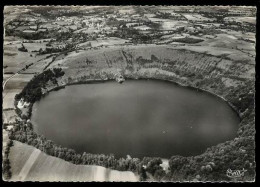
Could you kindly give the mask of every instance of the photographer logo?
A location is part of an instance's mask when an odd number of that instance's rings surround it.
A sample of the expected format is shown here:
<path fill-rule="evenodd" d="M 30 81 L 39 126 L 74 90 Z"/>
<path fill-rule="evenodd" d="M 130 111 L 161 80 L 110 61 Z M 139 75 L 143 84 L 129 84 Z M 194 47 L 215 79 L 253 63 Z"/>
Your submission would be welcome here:
<path fill-rule="evenodd" d="M 230 178 L 238 178 L 243 177 L 245 173 L 246 171 L 248 171 L 243 168 L 242 170 L 234 170 L 228 169 L 226 173 L 226 175 Z"/>

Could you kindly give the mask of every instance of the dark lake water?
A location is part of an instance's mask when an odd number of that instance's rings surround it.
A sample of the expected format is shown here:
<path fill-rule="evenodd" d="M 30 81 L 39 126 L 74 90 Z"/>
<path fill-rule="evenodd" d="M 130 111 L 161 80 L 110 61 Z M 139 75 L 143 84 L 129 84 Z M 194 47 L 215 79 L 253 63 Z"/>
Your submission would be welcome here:
<path fill-rule="evenodd" d="M 236 136 L 236 132 L 238 128 L 239 119 L 236 113 L 230 108 L 228 104 L 219 98 L 207 93 L 179 86 L 169 82 L 150 80 L 128 80 L 122 84 L 112 81 L 103 83 L 85 84 L 68 86 L 64 89 L 52 92 L 34 104 L 33 109 L 32 120 L 36 132 L 43 135 L 48 139 L 52 140 L 56 143 L 69 148 L 72 148 L 79 152 L 84 152 L 103 154 L 113 153 L 117 157 L 124 157 L 128 155 L 141 158 L 145 156 L 150 156 L 168 158 L 175 154 L 186 156 L 196 155 L 204 152 L 207 147 L 232 139 Z"/>

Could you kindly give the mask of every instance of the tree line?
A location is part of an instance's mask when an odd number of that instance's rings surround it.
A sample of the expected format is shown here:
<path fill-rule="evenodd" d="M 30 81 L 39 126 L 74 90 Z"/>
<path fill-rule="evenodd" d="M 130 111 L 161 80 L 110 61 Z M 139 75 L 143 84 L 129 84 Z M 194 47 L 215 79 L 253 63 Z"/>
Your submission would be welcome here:
<path fill-rule="evenodd" d="M 42 94 L 42 88 L 45 88 L 48 81 L 52 81 L 54 84 L 57 83 L 56 79 L 64 75 L 64 73 L 61 68 L 54 68 L 53 70 L 49 69 L 40 74 L 36 76 L 31 80 L 28 83 L 23 89 L 20 93 L 15 96 L 15 100 L 18 101 L 22 98 L 24 99 L 24 101 L 31 103 L 33 103 L 41 98 Z"/>
<path fill-rule="evenodd" d="M 55 144 L 51 141 L 46 139 L 42 136 L 37 135 L 32 128 L 32 124 L 24 122 L 18 122 L 10 133 L 10 139 L 17 140 L 29 144 L 41 150 L 50 155 L 61 158 L 72 163 L 77 164 L 99 165 L 105 167 L 122 171 L 132 171 L 137 172 L 140 176 L 141 180 L 147 180 L 147 173 L 151 174 L 156 180 L 167 180 L 174 181 L 178 180 L 183 181 L 187 180 L 214 181 L 233 180 L 226 176 L 226 172 L 229 168 L 233 170 L 238 168 L 247 170 L 244 178 L 252 181 L 255 174 L 255 145 L 254 143 L 255 127 L 254 89 L 254 81 L 250 80 L 246 81 L 236 87 L 226 87 L 221 80 L 221 77 L 212 78 L 196 79 L 196 84 L 198 83 L 198 87 L 206 89 L 213 85 L 217 85 L 212 88 L 216 94 L 222 95 L 236 107 L 238 112 L 241 113 L 241 121 L 239 125 L 237 138 L 209 148 L 203 154 L 189 157 L 185 157 L 177 155 L 170 158 L 169 163 L 170 172 L 166 173 L 160 165 L 163 161 L 159 158 L 154 158 L 146 157 L 142 159 L 138 158 L 121 158 L 117 159 L 114 155 L 92 154 L 88 153 L 78 154 L 73 149 L 63 148 Z M 168 80 L 172 80 L 175 78 L 159 74 L 157 78 Z M 190 85 L 195 85 L 193 81 L 194 76 L 190 76 Z"/>
<path fill-rule="evenodd" d="M 13 141 L 12 140 L 8 140 L 7 144 L 6 145 L 6 149 L 4 151 L 4 155 L 2 165 L 3 163 L 2 168 L 2 174 L 5 180 L 9 180 L 12 176 L 10 162 L 9 157 L 10 149 L 13 145 Z"/>
<path fill-rule="evenodd" d="M 9 131 L 9 138 L 12 140 L 16 140 L 27 144 L 39 149 L 47 154 L 51 156 L 57 157 L 77 165 L 97 165 L 121 171 L 129 171 L 136 172 L 140 175 L 142 180 L 146 180 L 147 178 L 146 172 L 148 172 L 158 180 L 160 180 L 165 174 L 165 172 L 161 166 L 162 162 L 161 158 L 145 157 L 143 159 L 135 158 L 131 158 L 129 155 L 125 158 L 117 158 L 112 154 L 107 155 L 101 154 L 93 154 L 84 152 L 82 153 L 78 153 L 73 149 L 61 147 L 61 146 L 56 144 L 52 141 L 47 139 L 41 135 L 39 135 L 33 131 L 33 126 L 31 122 L 27 122 L 24 120 L 20 121 L 17 121 L 12 130 Z"/>

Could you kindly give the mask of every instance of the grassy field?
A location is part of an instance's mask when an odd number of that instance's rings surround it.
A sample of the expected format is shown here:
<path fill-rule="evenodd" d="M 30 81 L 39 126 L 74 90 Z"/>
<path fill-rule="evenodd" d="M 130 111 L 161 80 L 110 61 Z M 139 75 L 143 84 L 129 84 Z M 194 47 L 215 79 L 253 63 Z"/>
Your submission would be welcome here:
<path fill-rule="evenodd" d="M 13 38 L 17 40 L 14 41 L 10 39 L 13 42 L 5 42 L 10 44 L 4 44 L 3 64 L 3 66 L 8 66 L 4 69 L 4 73 L 10 72 L 15 73 L 26 66 L 32 63 L 39 65 L 38 61 L 45 58 L 48 55 L 41 55 L 35 56 L 35 53 L 30 52 L 34 50 L 39 50 L 40 48 L 44 49 L 46 48 L 45 43 L 46 45 L 46 42 L 40 43 L 26 43 L 22 44 L 28 49 L 28 52 L 22 52 L 17 49 L 21 47 L 22 39 L 17 38 Z M 27 71 L 29 70 L 33 70 L 33 73 L 41 71 L 43 68 L 36 67 L 31 66 Z M 5 37 L 5 41 L 9 41 L 9 37 Z M 32 71 L 29 72 L 32 73 Z"/>
<path fill-rule="evenodd" d="M 48 68 L 58 67 L 58 64 L 66 69 L 67 76 L 72 76 L 70 72 L 73 72 L 75 77 L 75 71 L 77 71 L 77 76 L 81 76 L 81 72 L 86 73 L 92 69 L 100 69 L 104 70 L 113 69 L 121 69 L 127 67 L 127 61 L 132 61 L 135 68 L 139 68 L 143 67 L 147 68 L 153 65 L 163 66 L 161 62 L 167 62 L 168 65 L 174 65 L 177 70 L 182 71 L 191 71 L 203 74 L 216 73 L 213 68 L 217 68 L 223 72 L 228 71 L 232 66 L 236 65 L 237 61 L 222 58 L 223 50 L 227 53 L 233 52 L 233 55 L 237 57 L 239 56 L 241 61 L 243 60 L 243 54 L 236 50 L 232 49 L 217 47 L 191 46 L 176 47 L 167 45 L 138 45 L 140 46 L 118 47 L 108 48 L 97 50 L 91 50 L 74 53 L 69 54 L 66 58 L 55 61 Z M 254 63 L 249 63 L 245 64 L 241 64 L 241 69 L 243 66 L 243 71 L 237 71 L 239 77 L 253 78 L 254 74 Z M 149 63 L 141 64 L 138 62 L 138 58 L 149 60 Z M 87 59 L 93 62 L 91 65 L 86 63 L 86 59 Z M 151 59 L 152 55 L 156 57 L 157 61 Z M 248 56 L 244 58 L 244 59 L 251 60 Z"/>
<path fill-rule="evenodd" d="M 246 22 L 254 24 L 256 24 L 256 18 L 254 17 L 243 17 L 237 16 L 239 17 L 229 17 L 225 18 L 225 21 L 230 21 L 230 22 L 234 21 L 239 22 Z"/>
<path fill-rule="evenodd" d="M 3 82 L 7 80 L 7 79 L 13 75 L 14 74 L 3 74 Z"/>
<path fill-rule="evenodd" d="M 15 141 L 14 142 L 14 146 L 11 148 L 9 156 L 11 164 L 12 176 L 11 181 L 82 181 L 80 182 L 87 181 L 130 181 L 134 182 L 139 180 L 138 176 L 132 172 L 127 172 L 129 171 L 122 172 L 105 168 L 100 166 L 79 165 L 75 165 L 55 157 L 49 156 L 37 149 L 31 146 Z"/>
<path fill-rule="evenodd" d="M 4 119 L 3 117 L 4 123 L 8 123 L 6 122 L 10 123 L 14 123 L 15 121 L 15 119 L 17 116 L 16 112 L 13 110 L 5 110 L 7 111 L 3 111 Z"/>
<path fill-rule="evenodd" d="M 80 47 L 85 47 L 87 46 L 88 48 L 88 45 L 90 42 L 92 47 L 107 46 L 111 46 L 123 44 L 128 40 L 126 40 L 114 37 L 110 37 L 109 39 L 98 39 L 93 41 L 91 40 L 87 42 L 79 44 Z"/>
<path fill-rule="evenodd" d="M 5 109 L 10 108 L 14 108 L 14 99 L 15 95 L 19 93 L 22 89 L 7 89 L 9 90 L 4 90 L 3 95 L 3 103 L 2 108 Z"/>
<path fill-rule="evenodd" d="M 10 108 L 14 108 L 14 99 L 15 95 L 19 93 L 24 87 L 33 77 L 33 75 L 31 74 L 19 74 L 17 75 L 9 81 L 7 83 L 3 92 L 3 109 Z"/>

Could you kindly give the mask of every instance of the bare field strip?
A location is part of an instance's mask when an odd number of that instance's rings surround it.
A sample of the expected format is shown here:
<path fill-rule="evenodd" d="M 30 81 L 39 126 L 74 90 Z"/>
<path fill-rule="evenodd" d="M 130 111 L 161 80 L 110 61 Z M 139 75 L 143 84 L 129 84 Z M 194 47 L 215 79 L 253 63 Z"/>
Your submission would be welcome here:
<path fill-rule="evenodd" d="M 12 180 L 16 181 L 18 180 L 18 176 L 28 158 L 29 158 L 34 149 L 33 147 L 29 146 L 23 146 L 25 145 L 19 142 L 15 141 L 14 142 L 14 146 L 11 147 L 9 155 L 10 162 L 11 164 Z"/>
<path fill-rule="evenodd" d="M 23 181 L 24 181 L 24 180 L 27 176 L 33 164 L 38 157 L 40 153 L 40 150 L 36 149 L 31 153 L 31 155 L 30 156 L 24 165 L 18 176 L 18 180 Z"/>
<path fill-rule="evenodd" d="M 22 143 L 14 141 L 14 145 L 15 146 L 11 147 L 10 156 L 12 175 L 11 181 L 83 181 L 133 181 L 131 182 L 138 181 L 138 176 L 132 172 L 128 171 L 122 172 L 105 168 L 100 166 L 80 165 L 76 165 L 65 161 L 55 157 L 49 156 L 37 149 Z"/>

